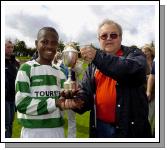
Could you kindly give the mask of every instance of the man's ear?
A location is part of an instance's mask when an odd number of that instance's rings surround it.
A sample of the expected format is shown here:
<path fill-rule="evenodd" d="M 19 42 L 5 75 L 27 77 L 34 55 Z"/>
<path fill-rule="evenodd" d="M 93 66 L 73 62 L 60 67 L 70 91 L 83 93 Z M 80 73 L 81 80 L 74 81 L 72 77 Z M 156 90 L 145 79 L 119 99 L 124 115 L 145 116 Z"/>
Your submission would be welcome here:
<path fill-rule="evenodd" d="M 122 42 L 122 35 L 120 37 Z"/>
<path fill-rule="evenodd" d="M 37 44 L 38 42 L 39 41 L 35 40 L 35 45 L 37 49 Z"/>

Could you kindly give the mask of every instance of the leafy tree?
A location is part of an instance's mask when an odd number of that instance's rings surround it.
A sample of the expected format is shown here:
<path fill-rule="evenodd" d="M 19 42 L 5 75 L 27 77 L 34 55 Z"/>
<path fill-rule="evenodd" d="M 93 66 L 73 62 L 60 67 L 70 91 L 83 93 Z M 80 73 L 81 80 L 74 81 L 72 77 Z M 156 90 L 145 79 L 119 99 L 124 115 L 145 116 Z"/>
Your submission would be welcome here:
<path fill-rule="evenodd" d="M 35 48 L 29 48 L 27 49 L 28 55 L 32 57 L 34 53 L 35 53 L 37 49 Z"/>
<path fill-rule="evenodd" d="M 63 51 L 65 46 L 62 40 L 61 39 L 58 46 L 58 50 L 56 51 L 62 52 Z"/>
<path fill-rule="evenodd" d="M 36 48 L 27 48 L 26 43 L 23 41 L 19 41 L 21 40 L 16 39 L 14 43 L 14 52 L 16 56 L 33 56 L 34 52 L 35 54 Z"/>
<path fill-rule="evenodd" d="M 15 53 L 19 54 L 23 56 L 27 55 L 27 47 L 24 41 L 15 40 L 17 41 L 15 41 L 16 43 L 14 45 L 14 53 Z"/>

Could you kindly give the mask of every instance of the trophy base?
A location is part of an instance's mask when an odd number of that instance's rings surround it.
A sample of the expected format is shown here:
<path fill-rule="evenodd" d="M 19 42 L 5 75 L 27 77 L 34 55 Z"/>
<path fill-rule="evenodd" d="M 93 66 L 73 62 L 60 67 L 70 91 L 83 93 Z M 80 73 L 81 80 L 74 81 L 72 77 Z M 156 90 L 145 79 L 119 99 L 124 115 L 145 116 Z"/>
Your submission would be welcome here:
<path fill-rule="evenodd" d="M 76 88 L 76 82 L 74 81 L 66 80 L 68 81 L 64 82 L 64 89 L 67 90 L 76 90 L 77 86 Z"/>

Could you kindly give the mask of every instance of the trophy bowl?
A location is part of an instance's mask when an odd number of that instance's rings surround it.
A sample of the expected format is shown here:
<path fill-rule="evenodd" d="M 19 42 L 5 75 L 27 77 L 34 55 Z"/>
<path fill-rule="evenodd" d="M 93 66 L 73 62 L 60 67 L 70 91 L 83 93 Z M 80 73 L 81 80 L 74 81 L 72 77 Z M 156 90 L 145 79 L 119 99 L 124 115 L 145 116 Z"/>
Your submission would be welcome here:
<path fill-rule="evenodd" d="M 63 51 L 63 61 L 65 66 L 72 68 L 74 68 L 75 65 L 77 61 L 78 57 L 78 51 L 76 50 L 71 46 L 66 46 L 64 50 Z"/>
<path fill-rule="evenodd" d="M 67 81 L 64 82 L 64 89 L 67 90 L 72 90 L 74 89 L 75 91 L 76 87 L 76 81 L 72 81 L 71 77 L 72 75 L 72 67 L 73 69 L 76 64 L 78 57 L 78 52 L 74 47 L 73 45 L 69 44 L 66 46 L 65 47 L 63 51 L 63 61 L 64 65 L 68 68 L 68 77 Z"/>

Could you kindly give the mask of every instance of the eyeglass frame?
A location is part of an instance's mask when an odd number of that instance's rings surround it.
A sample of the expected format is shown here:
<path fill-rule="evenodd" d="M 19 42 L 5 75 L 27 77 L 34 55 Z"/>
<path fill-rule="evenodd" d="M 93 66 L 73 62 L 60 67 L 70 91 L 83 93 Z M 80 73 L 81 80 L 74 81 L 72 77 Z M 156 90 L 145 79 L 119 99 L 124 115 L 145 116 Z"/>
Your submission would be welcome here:
<path fill-rule="evenodd" d="M 102 40 L 113 39 L 117 39 L 119 35 L 120 37 L 121 35 L 116 33 L 110 32 L 108 33 L 104 33 L 100 35 L 100 33 L 98 38 Z M 103 35 L 107 35 L 107 38 L 103 39 L 100 37 Z M 116 37 L 114 38 L 112 38 L 112 35 L 116 35 Z"/>

